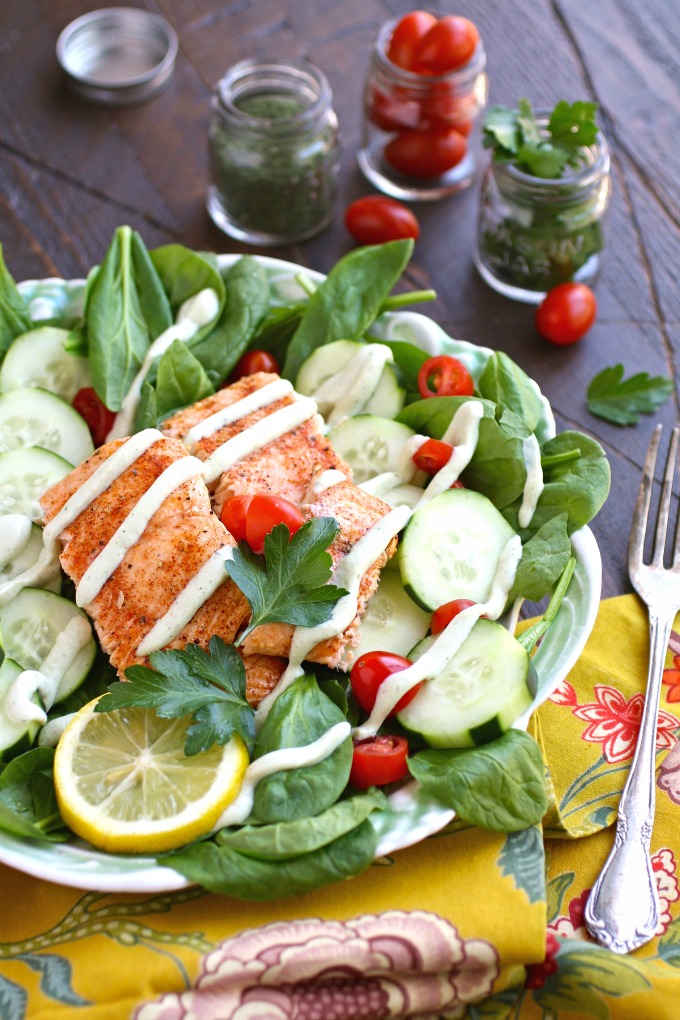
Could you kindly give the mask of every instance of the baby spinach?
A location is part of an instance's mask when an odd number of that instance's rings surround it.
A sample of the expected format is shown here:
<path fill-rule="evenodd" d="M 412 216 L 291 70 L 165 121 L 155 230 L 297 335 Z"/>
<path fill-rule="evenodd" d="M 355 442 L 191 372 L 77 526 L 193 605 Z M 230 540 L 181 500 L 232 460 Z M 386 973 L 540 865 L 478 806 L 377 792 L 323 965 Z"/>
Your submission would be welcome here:
<path fill-rule="evenodd" d="M 532 432 L 523 419 L 509 409 L 504 409 L 498 420 L 494 417 L 483 417 L 480 422 L 478 442 L 471 461 L 460 477 L 464 484 L 486 495 L 500 511 L 522 495 L 527 474 L 523 451 L 523 442 Z"/>
<path fill-rule="evenodd" d="M 454 415 L 463 402 L 476 398 L 470 397 L 434 397 L 416 401 L 404 407 L 394 419 L 405 424 L 418 433 L 439 439 L 444 435 Z M 495 406 L 491 401 L 481 400 L 485 417 L 495 418 Z"/>
<path fill-rule="evenodd" d="M 214 388 L 200 362 L 183 341 L 175 340 L 162 356 L 158 364 L 156 383 L 156 414 L 159 421 L 167 417 L 172 413 L 198 401 L 214 393 Z"/>
<path fill-rule="evenodd" d="M 331 755 L 315 765 L 278 772 L 261 780 L 256 787 L 253 808 L 250 820 L 260 823 L 287 822 L 321 812 L 334 803 L 347 785 L 352 758 L 352 743 L 349 736 Z M 275 701 L 260 732 L 255 749 L 255 759 L 269 752 L 283 748 L 299 747 L 313 742 L 325 734 L 331 727 L 344 720 L 344 716 L 338 707 L 320 691 L 314 677 L 302 676 L 291 685 Z"/>
<path fill-rule="evenodd" d="M 5 265 L 1 244 L 0 247 L 0 362 L 13 340 L 21 334 L 31 329 L 33 325 L 26 302 L 20 293 L 13 278 Z"/>
<path fill-rule="evenodd" d="M 360 339 L 376 318 L 386 298 L 404 271 L 413 250 L 413 239 L 402 239 L 382 244 L 357 248 L 344 257 L 333 267 L 325 280 L 310 297 L 301 320 L 290 341 L 282 373 L 284 377 L 294 381 L 302 364 L 318 346 L 340 339 Z"/>
<path fill-rule="evenodd" d="M 543 761 L 540 749 L 534 740 L 524 731 L 510 730 L 498 739 L 481 747 L 470 749 L 421 751 L 409 759 L 409 770 L 427 792 L 452 809 L 467 822 L 495 831 L 508 832 L 518 831 L 540 821 L 547 808 Z"/>
<path fill-rule="evenodd" d="M 360 794 L 340 801 L 318 815 L 269 825 L 245 826 L 239 829 L 223 829 L 214 837 L 218 845 L 231 847 L 243 854 L 265 860 L 283 860 L 293 858 L 319 849 L 360 825 L 374 810 L 382 808 L 387 804 L 383 793 L 374 788 Z"/>
<path fill-rule="evenodd" d="M 535 430 L 543 412 L 543 403 L 536 386 L 523 370 L 503 352 L 494 352 L 490 357 L 477 383 L 477 389 L 480 395 L 494 402 L 502 413 L 503 409 L 508 408 L 525 421 L 531 432 Z"/>
<path fill-rule="evenodd" d="M 62 821 L 57 804 L 52 776 L 54 750 L 49 748 L 34 748 L 5 765 L 0 773 L 0 829 L 18 836 L 53 841 L 65 841 L 72 835 Z"/>
<path fill-rule="evenodd" d="M 94 388 L 107 407 L 115 411 L 120 409 L 122 401 L 142 363 L 151 342 L 172 323 L 171 306 L 162 283 L 141 237 L 127 226 L 117 228 L 101 266 L 88 289 L 85 313 L 90 367 Z"/>
<path fill-rule="evenodd" d="M 218 319 L 224 306 L 225 300 L 225 285 L 215 262 L 206 256 L 178 244 L 169 244 L 150 251 L 150 258 L 160 278 L 170 303 L 175 318 L 182 303 L 202 290 L 210 289 L 216 292 L 219 304 Z M 199 338 L 209 333 L 215 324 L 214 320 L 200 328 L 194 339 Z"/>
<path fill-rule="evenodd" d="M 218 846 L 212 842 L 199 843 L 163 858 L 163 863 L 172 867 L 190 881 L 201 885 L 210 891 L 245 900 L 265 901 L 309 892 L 328 884 L 356 876 L 370 866 L 374 859 L 378 841 L 378 836 L 370 821 L 365 820 L 355 828 L 318 849 L 293 858 L 271 861 L 248 856 L 228 846 Z"/>
<path fill-rule="evenodd" d="M 567 531 L 568 515 L 565 511 L 545 522 L 531 538 L 524 544 L 521 557 L 510 594 L 510 599 L 521 597 L 537 602 L 541 600 L 554 582 L 563 572 L 571 556 L 571 545 Z"/>

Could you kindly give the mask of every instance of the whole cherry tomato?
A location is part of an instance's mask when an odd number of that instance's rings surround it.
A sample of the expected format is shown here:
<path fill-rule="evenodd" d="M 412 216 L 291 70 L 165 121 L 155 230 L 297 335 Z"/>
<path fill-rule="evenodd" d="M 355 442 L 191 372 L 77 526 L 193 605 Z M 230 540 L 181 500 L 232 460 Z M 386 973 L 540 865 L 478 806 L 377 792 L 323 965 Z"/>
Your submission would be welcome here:
<path fill-rule="evenodd" d="M 95 447 L 101 446 L 104 442 L 114 423 L 116 416 L 114 412 L 108 409 L 92 387 L 86 387 L 78 391 L 73 398 L 72 403 L 73 408 L 84 418 L 88 426 Z"/>
<path fill-rule="evenodd" d="M 251 495 L 237 495 L 227 500 L 224 504 L 221 513 L 221 521 L 236 541 L 242 541 L 246 540 L 246 516 L 251 502 L 253 498 Z"/>
<path fill-rule="evenodd" d="M 254 349 L 246 352 L 237 363 L 231 373 L 230 381 L 235 381 L 242 377 L 254 374 L 258 372 L 279 373 L 279 365 L 275 357 L 268 352 Z"/>
<path fill-rule="evenodd" d="M 479 40 L 479 33 L 474 23 L 461 16 L 452 15 L 441 18 L 435 22 L 417 44 L 414 53 L 412 68 L 416 73 L 441 75 L 459 68 L 468 63 L 474 53 Z"/>
<path fill-rule="evenodd" d="M 466 609 L 476 604 L 472 601 L 464 598 L 460 598 L 449 601 L 436 609 L 432 616 L 431 620 L 430 629 L 432 634 L 437 634 L 444 630 L 451 621 L 465 609 Z"/>
<path fill-rule="evenodd" d="M 386 678 L 396 672 L 402 671 L 412 665 L 411 661 L 399 655 L 389 652 L 376 650 L 368 652 L 360 656 L 353 665 L 350 674 L 350 683 L 354 694 L 359 704 L 368 714 L 374 707 L 379 688 Z M 423 683 L 419 683 L 403 695 L 389 714 L 394 715 L 408 705 L 416 695 Z"/>
<path fill-rule="evenodd" d="M 426 130 L 407 130 L 399 132 L 385 147 L 384 152 L 385 158 L 397 171 L 411 177 L 423 178 L 439 176 L 457 165 L 467 153 L 467 142 L 465 137 L 455 129 L 444 125 L 440 125 Z"/>
<path fill-rule="evenodd" d="M 445 466 L 451 458 L 454 449 L 452 445 L 437 439 L 429 438 L 419 448 L 413 455 L 413 460 L 416 466 L 421 470 L 431 475 L 435 474 Z"/>
<path fill-rule="evenodd" d="M 245 537 L 252 550 L 259 555 L 263 554 L 265 538 L 277 524 L 286 524 L 292 537 L 304 523 L 304 519 L 298 508 L 291 502 L 283 497 L 260 494 L 256 494 L 252 498 L 246 512 L 246 532 Z"/>
<path fill-rule="evenodd" d="M 400 780 L 408 774 L 408 743 L 404 737 L 389 735 L 379 735 L 373 738 L 355 743 L 349 781 L 356 789 L 366 789 L 371 786 L 385 785 Z"/>
<path fill-rule="evenodd" d="M 396 25 L 391 36 L 387 52 L 388 60 L 405 70 L 412 70 L 417 46 L 437 21 L 436 17 L 427 11 L 415 10 L 403 16 Z"/>
<path fill-rule="evenodd" d="M 469 372 L 459 360 L 449 355 L 438 355 L 426 360 L 421 367 L 418 376 L 418 389 L 423 398 L 438 396 L 471 396 L 474 392 L 474 382 Z"/>
<path fill-rule="evenodd" d="M 366 99 L 366 116 L 378 127 L 387 133 L 420 126 L 421 117 L 421 105 L 408 96 L 401 98 L 397 95 L 373 85 Z"/>
<path fill-rule="evenodd" d="M 413 212 L 400 202 L 384 196 L 370 195 L 356 200 L 349 205 L 345 214 L 345 224 L 351 235 L 361 244 L 377 244 L 392 240 L 411 238 L 417 240 L 420 234 L 419 224 Z"/>
<path fill-rule="evenodd" d="M 579 341 L 590 328 L 595 320 L 597 312 L 597 303 L 595 295 L 591 289 L 583 283 L 567 282 L 557 286 L 548 293 L 536 310 L 535 317 L 536 328 L 543 338 L 556 345 L 567 345 Z"/>

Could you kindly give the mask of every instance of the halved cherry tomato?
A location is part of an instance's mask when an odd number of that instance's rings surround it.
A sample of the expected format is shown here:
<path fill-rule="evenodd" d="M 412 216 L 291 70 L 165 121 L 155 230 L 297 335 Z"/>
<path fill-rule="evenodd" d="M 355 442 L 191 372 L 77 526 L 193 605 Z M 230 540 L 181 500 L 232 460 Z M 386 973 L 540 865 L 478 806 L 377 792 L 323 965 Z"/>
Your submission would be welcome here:
<path fill-rule="evenodd" d="M 595 295 L 587 285 L 575 282 L 566 282 L 551 289 L 536 310 L 535 319 L 537 330 L 543 338 L 556 345 L 566 345 L 579 341 L 591 327 L 597 314 L 597 303 Z"/>
<path fill-rule="evenodd" d="M 435 24 L 437 20 L 433 14 L 420 10 L 415 10 L 403 16 L 396 25 L 391 36 L 387 52 L 388 60 L 405 70 L 412 70 L 417 46 Z"/>
<path fill-rule="evenodd" d="M 265 538 L 277 524 L 286 524 L 292 537 L 305 521 L 298 508 L 291 502 L 283 497 L 261 494 L 257 494 L 252 497 L 246 513 L 246 532 L 245 537 L 252 550 L 259 555 L 263 554 Z"/>
<path fill-rule="evenodd" d="M 408 238 L 418 239 L 420 232 L 419 224 L 412 210 L 396 200 L 384 196 L 370 195 L 356 200 L 349 205 L 345 214 L 345 224 L 351 235 L 361 244 L 379 244 L 387 241 Z"/>
<path fill-rule="evenodd" d="M 349 782 L 358 789 L 366 789 L 371 786 L 380 786 L 395 782 L 405 777 L 408 773 L 407 759 L 408 755 L 408 743 L 404 737 L 391 735 L 379 735 L 367 740 L 355 742 Z"/>
<path fill-rule="evenodd" d="M 467 142 L 465 137 L 456 130 L 443 125 L 439 125 L 426 130 L 406 130 L 399 133 L 385 146 L 384 155 L 387 161 L 397 170 L 407 176 L 423 178 L 440 176 L 458 164 L 464 157 L 467 151 Z"/>
<path fill-rule="evenodd" d="M 446 465 L 450 459 L 454 449 L 452 445 L 437 439 L 430 438 L 425 441 L 413 455 L 413 460 L 416 466 L 421 470 L 433 476 Z"/>
<path fill-rule="evenodd" d="M 430 629 L 432 634 L 437 634 L 444 630 L 451 621 L 465 609 L 475 605 L 474 601 L 464 598 L 460 598 L 449 601 L 436 609 L 432 616 L 431 620 Z"/>
<path fill-rule="evenodd" d="M 116 416 L 115 412 L 108 409 L 92 387 L 86 387 L 78 391 L 71 402 L 73 407 L 86 421 L 95 447 L 101 446 L 104 442 L 114 423 Z"/>
<path fill-rule="evenodd" d="M 417 44 L 414 53 L 412 68 L 416 73 L 443 74 L 462 67 L 469 62 L 477 46 L 479 39 L 479 33 L 473 22 L 461 16 L 452 15 L 441 18 L 435 22 Z"/>
<path fill-rule="evenodd" d="M 412 665 L 411 661 L 399 655 L 390 652 L 374 650 L 361 655 L 353 665 L 350 674 L 350 683 L 354 694 L 359 704 L 368 714 L 374 707 L 379 688 L 386 678 L 396 672 L 402 671 Z M 423 683 L 419 683 L 402 696 L 388 715 L 394 715 L 407 706 L 415 697 Z"/>
<path fill-rule="evenodd" d="M 253 496 L 249 495 L 239 495 L 231 498 L 224 503 L 221 514 L 221 522 L 238 542 L 246 540 L 246 516 Z"/>
<path fill-rule="evenodd" d="M 449 355 L 440 355 L 427 359 L 421 367 L 418 376 L 418 389 L 423 398 L 438 396 L 471 396 L 474 392 L 474 382 L 469 372 L 459 360 Z"/>
<path fill-rule="evenodd" d="M 275 357 L 266 351 L 254 349 L 246 352 L 236 364 L 230 376 L 230 381 L 235 381 L 242 377 L 254 374 L 258 372 L 279 373 L 279 365 Z"/>

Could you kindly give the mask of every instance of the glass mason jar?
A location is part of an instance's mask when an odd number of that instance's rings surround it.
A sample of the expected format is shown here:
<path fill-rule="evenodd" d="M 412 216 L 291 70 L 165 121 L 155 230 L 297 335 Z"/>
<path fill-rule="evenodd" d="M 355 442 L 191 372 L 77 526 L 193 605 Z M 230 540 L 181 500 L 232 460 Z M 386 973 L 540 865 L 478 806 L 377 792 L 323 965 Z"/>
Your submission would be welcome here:
<path fill-rule="evenodd" d="M 566 281 L 593 282 L 599 272 L 604 244 L 603 222 L 611 191 L 609 150 L 604 136 L 600 132 L 593 146 L 584 147 L 582 165 L 555 179 L 539 178 L 524 172 L 509 164 L 490 163 L 481 187 L 475 262 L 482 277 L 492 288 L 508 297 L 531 303 L 539 303 L 551 288 Z M 548 115 L 540 112 L 537 116 L 538 129 L 547 127 Z"/>
<path fill-rule="evenodd" d="M 243 61 L 230 68 L 218 83 L 213 94 L 208 140 L 211 183 L 206 207 L 217 226 L 239 240 L 265 246 L 288 244 L 309 238 L 324 228 L 332 219 L 340 162 L 338 127 L 329 84 L 321 71 L 306 62 L 289 59 L 274 59 L 269 62 Z"/>
<path fill-rule="evenodd" d="M 459 69 L 439 75 L 424 75 L 405 70 L 390 61 L 387 55 L 391 36 L 398 18 L 384 24 L 379 33 L 365 86 L 362 140 L 358 155 L 359 165 L 364 175 L 375 187 L 393 197 L 409 200 L 436 200 L 467 187 L 474 178 L 481 158 L 481 135 L 480 116 L 487 99 L 486 55 L 481 38 L 470 61 Z"/>

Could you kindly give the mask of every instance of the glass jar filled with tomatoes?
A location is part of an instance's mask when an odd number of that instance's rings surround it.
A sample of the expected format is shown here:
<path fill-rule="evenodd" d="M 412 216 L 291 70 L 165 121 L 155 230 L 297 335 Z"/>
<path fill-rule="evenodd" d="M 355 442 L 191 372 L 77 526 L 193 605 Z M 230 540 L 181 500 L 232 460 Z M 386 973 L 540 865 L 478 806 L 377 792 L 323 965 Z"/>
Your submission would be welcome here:
<path fill-rule="evenodd" d="M 388 22 L 380 29 L 365 87 L 363 133 L 358 159 L 362 172 L 375 187 L 391 196 L 408 200 L 437 200 L 468 186 L 474 179 L 481 157 L 480 116 L 486 104 L 487 94 L 486 59 L 484 47 L 476 26 L 468 19 L 454 15 L 438 18 L 426 11 L 413 11 L 399 19 Z"/>

